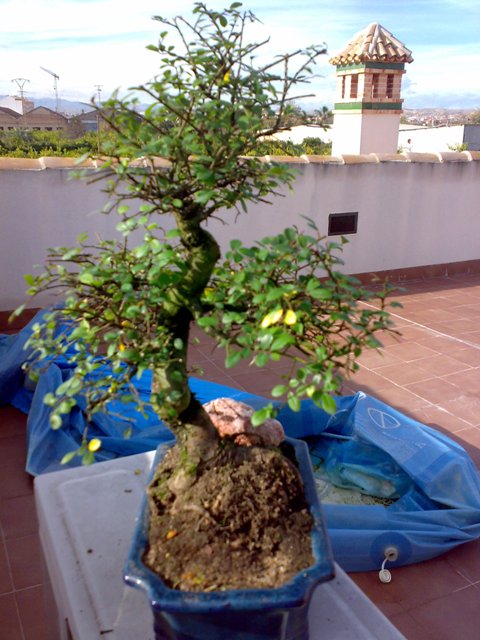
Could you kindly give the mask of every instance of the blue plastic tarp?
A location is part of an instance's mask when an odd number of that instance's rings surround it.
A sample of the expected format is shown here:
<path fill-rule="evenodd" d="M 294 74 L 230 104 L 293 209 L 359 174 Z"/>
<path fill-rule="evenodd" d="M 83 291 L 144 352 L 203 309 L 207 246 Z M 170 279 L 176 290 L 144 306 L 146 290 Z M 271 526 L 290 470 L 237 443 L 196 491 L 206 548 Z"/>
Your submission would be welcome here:
<path fill-rule="evenodd" d="M 370 396 L 360 393 L 353 396 L 336 398 L 337 412 L 332 416 L 322 411 L 310 401 L 303 401 L 300 413 L 281 406 L 278 417 L 289 436 L 305 439 L 309 445 L 313 464 L 336 485 L 393 500 L 389 506 L 375 505 L 324 504 L 323 507 L 336 561 L 347 571 L 380 569 L 387 547 L 395 547 L 399 554 L 398 560 L 387 567 L 414 563 L 434 557 L 460 544 L 480 537 L 480 481 L 478 472 L 465 450 L 449 438 L 431 428 L 417 422 Z M 84 399 L 64 419 L 63 428 L 53 431 L 49 425 L 49 408 L 43 402 L 46 393 L 52 391 L 74 371 L 65 357 L 50 361 L 34 387 L 25 380 L 21 367 L 30 354 L 23 348 L 30 331 L 31 324 L 15 336 L 0 336 L 0 404 L 11 404 L 28 414 L 26 471 L 34 475 L 64 468 L 58 463 L 64 454 L 78 448 L 85 428 Z M 151 450 L 174 437 L 152 411 L 142 414 L 132 404 L 110 402 L 108 413 L 96 414 L 89 426 L 89 437 L 101 437 L 102 447 L 96 455 L 97 461 Z M 259 408 L 270 400 L 192 377 L 190 384 L 200 401 L 205 402 L 218 397 L 232 397 Z M 140 397 L 147 402 L 150 392 L 151 377 L 147 371 L 136 384 Z M 130 427 L 132 435 L 125 440 L 124 433 Z M 75 457 L 69 466 L 80 463 Z"/>

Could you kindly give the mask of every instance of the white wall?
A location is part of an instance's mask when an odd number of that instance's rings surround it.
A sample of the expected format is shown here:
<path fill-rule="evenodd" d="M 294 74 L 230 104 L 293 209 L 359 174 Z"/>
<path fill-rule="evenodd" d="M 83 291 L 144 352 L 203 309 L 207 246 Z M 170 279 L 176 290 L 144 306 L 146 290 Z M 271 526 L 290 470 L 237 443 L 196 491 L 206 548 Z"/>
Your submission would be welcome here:
<path fill-rule="evenodd" d="M 313 163 L 296 166 L 299 172 L 293 193 L 276 199 L 272 206 L 250 206 L 248 216 L 240 216 L 234 229 L 216 223 L 215 228 L 224 242 L 233 234 L 248 242 L 280 230 L 289 224 L 305 225 L 300 216 L 304 215 L 314 219 L 323 234 L 328 232 L 328 216 L 332 213 L 358 212 L 358 234 L 348 236 L 349 243 L 344 250 L 345 270 L 352 274 L 480 259 L 480 162 L 357 162 L 361 157 L 346 158 L 353 164 Z"/>
<path fill-rule="evenodd" d="M 401 125 L 398 136 L 398 145 L 400 149 L 423 153 L 429 153 L 444 151 L 448 151 L 450 146 L 462 145 L 464 138 L 464 125 L 455 125 L 446 127 L 421 127 L 415 128 L 411 126 L 403 128 Z"/>
<path fill-rule="evenodd" d="M 222 217 L 227 224 L 211 220 L 210 227 L 218 236 L 224 250 L 232 238 L 237 237 L 249 243 L 294 224 L 306 229 L 302 214 L 314 219 L 322 232 L 327 234 L 329 214 L 358 211 L 358 230 L 344 250 L 345 272 L 360 273 L 480 259 L 480 153 L 465 153 L 440 156 L 408 154 L 384 157 L 376 155 L 321 159 L 317 162 L 295 162 L 298 173 L 293 193 L 285 192 L 285 197 L 276 197 L 272 205 L 252 205 L 247 213 L 236 217 L 234 211 L 226 212 Z M 33 265 L 43 263 L 48 246 L 67 246 L 73 244 L 77 235 L 85 231 L 107 237 L 115 237 L 116 217 L 99 214 L 106 199 L 98 184 L 89 185 L 68 179 L 69 171 L 64 168 L 40 170 L 43 161 L 26 161 L 0 161 L 0 310 L 12 309 L 24 301 L 25 284 L 22 276 L 33 271 Z M 46 299 L 32 302 L 32 306 L 46 303 Z"/>
<path fill-rule="evenodd" d="M 400 117 L 398 113 L 381 113 L 375 112 L 359 113 L 335 112 L 332 132 L 332 155 L 351 154 L 388 153 L 397 153 L 398 129 Z"/>

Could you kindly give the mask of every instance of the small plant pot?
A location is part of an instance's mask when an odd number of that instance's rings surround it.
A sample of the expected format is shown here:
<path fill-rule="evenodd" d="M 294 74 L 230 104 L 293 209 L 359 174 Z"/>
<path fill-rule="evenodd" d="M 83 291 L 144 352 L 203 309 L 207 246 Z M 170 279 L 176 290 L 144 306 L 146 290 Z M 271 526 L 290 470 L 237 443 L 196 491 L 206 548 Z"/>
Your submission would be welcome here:
<path fill-rule="evenodd" d="M 328 537 L 315 487 L 313 472 L 306 443 L 287 437 L 285 445 L 293 447 L 299 470 L 303 479 L 306 497 L 314 522 L 312 533 L 312 544 L 315 562 L 289 582 L 279 588 L 222 591 L 203 593 L 178 591 L 165 586 L 160 577 L 145 566 L 142 560 L 148 544 L 149 512 L 146 496 L 143 502 L 126 566 L 124 580 L 131 586 L 144 590 L 148 595 L 154 618 L 155 640 L 308 640 L 308 608 L 314 588 L 320 583 L 334 578 L 334 566 Z M 168 445 L 161 445 L 157 451 L 153 470 L 164 455 Z"/>

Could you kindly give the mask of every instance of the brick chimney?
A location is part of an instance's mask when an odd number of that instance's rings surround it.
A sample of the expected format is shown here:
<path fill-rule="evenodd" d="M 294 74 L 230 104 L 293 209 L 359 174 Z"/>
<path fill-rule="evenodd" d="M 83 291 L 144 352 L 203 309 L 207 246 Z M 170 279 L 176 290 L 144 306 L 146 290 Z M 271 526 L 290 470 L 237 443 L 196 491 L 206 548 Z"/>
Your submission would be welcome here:
<path fill-rule="evenodd" d="M 412 53 L 384 27 L 377 23 L 373 23 L 356 35 L 343 51 L 331 59 L 330 63 L 336 66 L 337 82 L 337 100 L 334 106 L 334 116 L 332 154 L 396 153 L 398 144 L 398 130 L 402 111 L 401 84 L 402 76 L 405 72 L 405 64 L 413 61 Z"/>

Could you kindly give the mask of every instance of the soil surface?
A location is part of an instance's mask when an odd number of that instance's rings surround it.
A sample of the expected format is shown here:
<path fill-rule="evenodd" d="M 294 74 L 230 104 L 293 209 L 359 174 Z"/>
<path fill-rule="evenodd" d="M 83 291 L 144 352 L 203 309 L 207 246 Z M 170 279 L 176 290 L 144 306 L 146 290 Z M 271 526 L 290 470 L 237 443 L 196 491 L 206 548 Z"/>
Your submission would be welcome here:
<path fill-rule="evenodd" d="M 313 521 L 304 498 L 302 481 L 294 464 L 277 450 L 260 447 L 242 447 L 229 443 L 220 449 L 214 461 L 208 464 L 198 479 L 178 497 L 173 496 L 168 487 L 168 481 L 179 458 L 179 450 L 174 446 L 163 460 L 148 490 L 151 513 L 150 545 L 144 559 L 146 565 L 158 574 L 169 587 L 185 591 L 205 591 L 277 587 L 289 581 L 294 575 L 310 566 L 314 561 L 310 537 Z"/>

